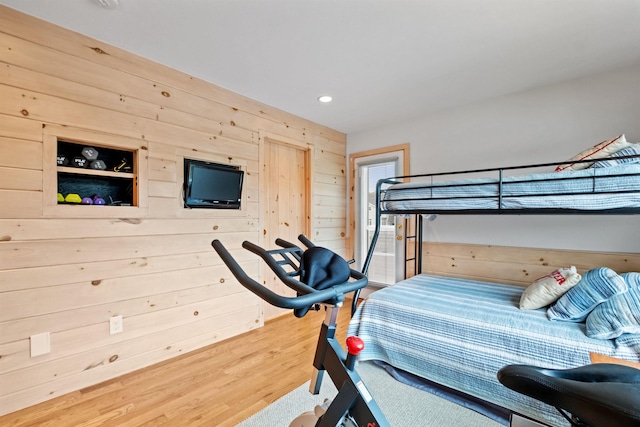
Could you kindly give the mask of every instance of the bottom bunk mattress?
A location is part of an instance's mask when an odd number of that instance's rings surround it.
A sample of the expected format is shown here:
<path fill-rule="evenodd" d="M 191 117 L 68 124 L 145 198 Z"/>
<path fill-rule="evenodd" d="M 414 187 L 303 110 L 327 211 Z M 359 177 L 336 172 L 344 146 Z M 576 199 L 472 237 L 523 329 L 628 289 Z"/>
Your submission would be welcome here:
<path fill-rule="evenodd" d="M 349 334 L 358 336 L 364 340 L 365 348 L 359 355 L 360 360 L 379 360 L 406 372 L 554 426 L 568 426 L 567 422 L 552 407 L 510 390 L 499 383 L 496 376 L 499 369 L 508 364 L 527 364 L 553 368 L 572 368 L 590 363 L 590 351 L 627 360 L 640 361 L 640 339 L 630 339 L 624 335 L 616 340 L 593 339 L 586 336 L 584 323 L 557 322 L 548 320 L 545 310 L 519 310 L 518 305 L 522 291 L 521 287 L 421 274 L 375 292 L 357 308 L 349 326 Z"/>

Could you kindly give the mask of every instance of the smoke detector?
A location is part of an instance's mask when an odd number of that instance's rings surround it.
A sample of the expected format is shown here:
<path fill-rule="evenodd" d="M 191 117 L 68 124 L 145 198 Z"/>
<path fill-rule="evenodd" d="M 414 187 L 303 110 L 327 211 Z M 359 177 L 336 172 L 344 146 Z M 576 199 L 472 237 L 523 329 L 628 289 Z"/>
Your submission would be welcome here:
<path fill-rule="evenodd" d="M 119 5 L 119 0 L 95 0 L 100 6 L 106 9 L 116 9 Z"/>

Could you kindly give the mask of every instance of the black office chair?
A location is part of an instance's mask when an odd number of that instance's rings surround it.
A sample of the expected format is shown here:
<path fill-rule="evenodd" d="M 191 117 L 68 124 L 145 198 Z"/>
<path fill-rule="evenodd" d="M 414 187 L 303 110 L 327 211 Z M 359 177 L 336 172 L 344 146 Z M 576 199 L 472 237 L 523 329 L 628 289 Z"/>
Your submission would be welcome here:
<path fill-rule="evenodd" d="M 497 375 L 499 381 L 508 388 L 553 406 L 575 427 L 640 427 L 640 370 L 628 366 L 601 363 L 570 369 L 547 369 L 526 365 L 509 365 L 501 369 Z"/>

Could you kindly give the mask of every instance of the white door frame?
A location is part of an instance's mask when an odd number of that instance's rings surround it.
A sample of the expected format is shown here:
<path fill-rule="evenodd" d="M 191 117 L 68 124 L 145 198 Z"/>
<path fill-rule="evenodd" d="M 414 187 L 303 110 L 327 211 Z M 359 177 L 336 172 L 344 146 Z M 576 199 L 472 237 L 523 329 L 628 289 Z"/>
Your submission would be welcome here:
<path fill-rule="evenodd" d="M 358 268 L 362 268 L 362 263 L 364 259 L 359 252 L 361 244 L 357 241 L 360 234 L 356 228 L 358 225 L 359 206 L 357 206 L 359 198 L 356 193 L 358 182 L 357 173 L 360 165 L 373 164 L 387 160 L 398 159 L 400 167 L 399 175 L 408 175 L 410 170 L 409 161 L 409 144 L 402 144 L 363 152 L 353 153 L 350 156 L 350 166 L 351 172 L 349 176 L 351 180 L 350 187 L 350 209 L 349 214 L 350 228 L 350 255 L 359 263 Z M 396 225 L 396 253 L 396 280 L 400 279 L 404 270 L 404 258 L 403 254 L 404 244 L 404 238 L 403 221 Z"/>

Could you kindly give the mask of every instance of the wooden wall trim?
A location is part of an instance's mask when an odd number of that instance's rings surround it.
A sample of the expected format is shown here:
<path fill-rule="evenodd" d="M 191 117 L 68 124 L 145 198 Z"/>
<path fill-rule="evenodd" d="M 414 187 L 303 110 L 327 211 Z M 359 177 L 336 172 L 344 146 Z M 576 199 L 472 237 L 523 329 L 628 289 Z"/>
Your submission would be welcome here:
<path fill-rule="evenodd" d="M 574 265 L 581 274 L 591 269 L 604 266 L 608 267 L 619 273 L 634 271 L 640 271 L 640 254 L 529 248 L 466 244 L 426 242 L 423 246 L 423 272 L 425 273 L 495 282 L 526 287 L 538 278 L 548 274 L 558 268 Z"/>
<path fill-rule="evenodd" d="M 348 248 L 347 255 L 348 259 L 354 259 L 355 241 L 355 222 L 354 218 L 355 214 L 354 186 L 355 178 L 355 161 L 359 158 L 399 151 L 403 151 L 403 164 L 404 166 L 403 175 L 409 175 L 411 170 L 410 165 L 410 143 L 405 143 L 386 147 L 378 148 L 349 154 L 349 199 L 348 206 L 349 210 L 348 243 Z"/>

